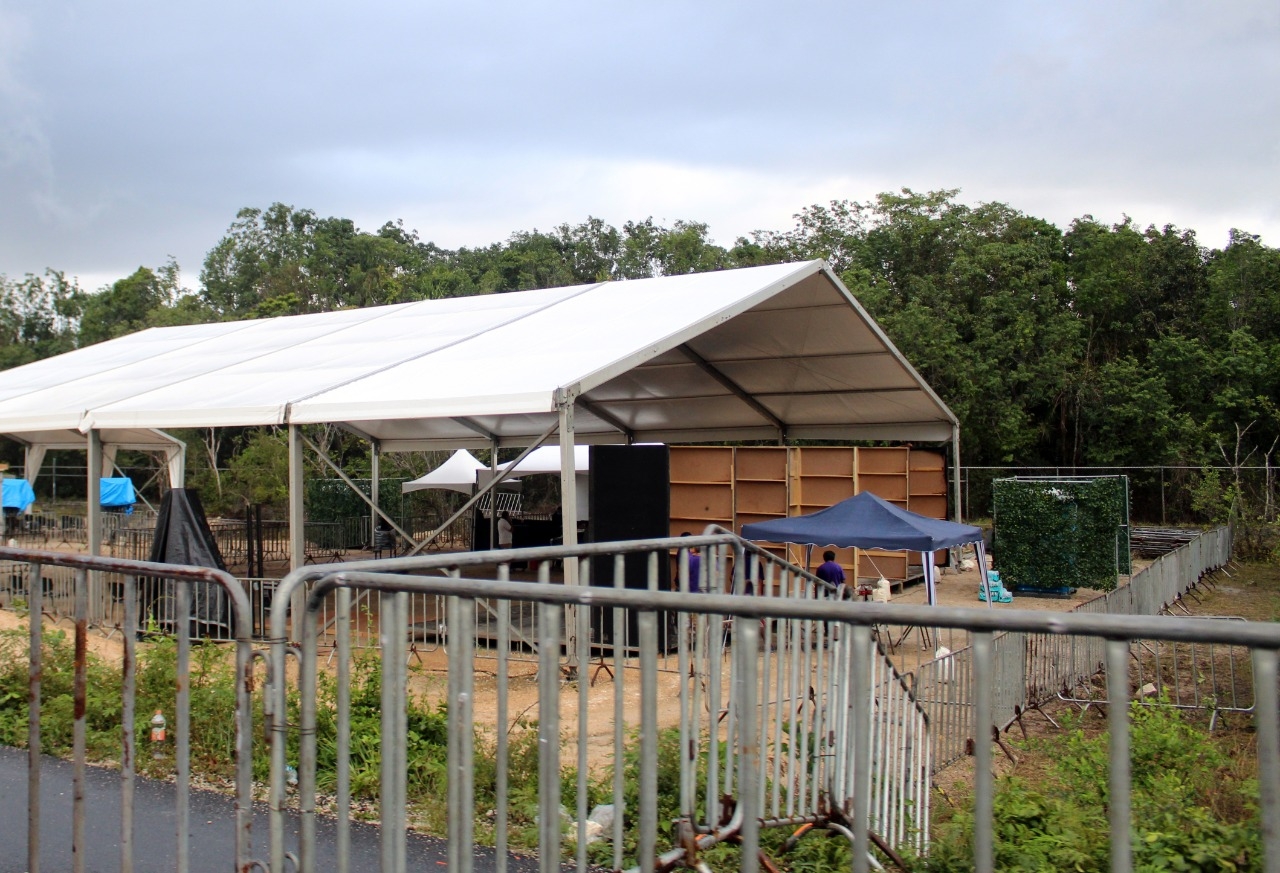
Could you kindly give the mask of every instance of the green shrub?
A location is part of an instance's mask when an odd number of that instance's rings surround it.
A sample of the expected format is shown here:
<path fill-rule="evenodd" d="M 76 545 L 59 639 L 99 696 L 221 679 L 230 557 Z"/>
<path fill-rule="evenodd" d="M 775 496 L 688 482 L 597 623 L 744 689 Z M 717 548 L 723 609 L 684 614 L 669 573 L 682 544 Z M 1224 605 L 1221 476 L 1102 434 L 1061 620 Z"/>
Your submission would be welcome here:
<path fill-rule="evenodd" d="M 1250 871 L 1262 869 L 1259 821 L 1251 796 L 1257 784 L 1234 778 L 1228 758 L 1208 736 L 1189 725 L 1175 709 L 1134 705 L 1131 709 L 1131 768 L 1134 871 Z M 1037 748 L 1051 757 L 1050 770 L 1035 788 L 1015 776 L 999 779 L 994 804 L 996 870 L 1106 871 L 1109 867 L 1108 774 L 1108 735 L 1087 736 L 1076 721 L 1065 740 L 1038 743 Z M 926 858 L 916 861 L 913 870 L 940 873 L 972 870 L 973 813 L 961 810 L 940 828 Z"/>

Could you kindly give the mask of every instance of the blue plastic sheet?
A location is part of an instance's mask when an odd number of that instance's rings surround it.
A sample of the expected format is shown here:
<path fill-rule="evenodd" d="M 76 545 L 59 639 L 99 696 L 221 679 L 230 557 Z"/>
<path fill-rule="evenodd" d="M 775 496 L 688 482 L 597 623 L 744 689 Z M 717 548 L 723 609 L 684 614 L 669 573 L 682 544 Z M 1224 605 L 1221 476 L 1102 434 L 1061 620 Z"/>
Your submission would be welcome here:
<path fill-rule="evenodd" d="M 9 478 L 2 481 L 2 504 L 5 509 L 15 509 L 20 512 L 25 511 L 36 499 L 31 485 L 26 479 L 20 479 Z"/>
<path fill-rule="evenodd" d="M 126 512 L 131 512 L 136 499 L 133 483 L 130 478 L 124 477 L 117 478 L 101 478 L 100 483 L 100 505 L 107 508 L 116 507 L 127 507 Z"/>

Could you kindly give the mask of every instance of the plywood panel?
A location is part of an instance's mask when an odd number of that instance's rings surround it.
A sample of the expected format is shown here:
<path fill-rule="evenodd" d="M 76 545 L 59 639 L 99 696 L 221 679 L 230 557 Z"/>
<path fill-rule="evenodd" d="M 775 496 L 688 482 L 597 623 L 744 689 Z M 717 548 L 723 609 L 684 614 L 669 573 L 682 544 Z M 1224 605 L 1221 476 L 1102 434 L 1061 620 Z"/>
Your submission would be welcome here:
<path fill-rule="evenodd" d="M 783 482 L 787 481 L 788 463 L 788 449 L 781 447 L 737 447 L 734 458 L 736 480 L 767 480 Z"/>
<path fill-rule="evenodd" d="M 941 452 L 912 448 L 909 455 L 909 468 L 912 473 L 935 471 L 939 473 L 945 473 L 945 458 Z M 945 482 L 945 475 L 940 478 Z"/>
<path fill-rule="evenodd" d="M 801 476 L 798 503 L 793 492 L 793 505 L 801 507 L 801 515 L 815 510 L 828 507 L 854 495 L 854 481 L 850 478 L 816 478 Z"/>
<path fill-rule="evenodd" d="M 672 482 L 710 482 L 731 483 L 733 478 L 733 447 L 679 446 L 670 449 L 671 478 Z"/>
<path fill-rule="evenodd" d="M 857 451 L 857 469 L 859 473 L 876 473 L 880 474 L 895 473 L 905 476 L 908 471 L 910 449 L 905 447 L 860 447 Z"/>
<path fill-rule="evenodd" d="M 933 518 L 943 519 L 947 517 L 948 500 L 946 496 L 927 496 L 911 495 L 907 508 L 912 512 Z"/>
<path fill-rule="evenodd" d="M 717 484 L 673 483 L 671 487 L 671 514 L 673 518 L 717 520 L 722 523 L 731 523 L 733 515 L 733 493 L 732 486 L 727 484 Z"/>
<path fill-rule="evenodd" d="M 787 513 L 787 488 L 785 482 L 766 482 L 738 480 L 734 487 L 737 514 L 763 515 L 770 517 L 785 517 Z"/>
<path fill-rule="evenodd" d="M 835 476 L 851 478 L 854 467 L 855 448 L 802 447 L 799 451 L 799 468 L 798 473 L 802 476 Z"/>
<path fill-rule="evenodd" d="M 905 475 L 893 474 L 860 474 L 858 480 L 858 492 L 868 491 L 888 501 L 905 506 L 908 499 L 908 482 Z"/>
<path fill-rule="evenodd" d="M 876 579 L 881 575 L 892 581 L 903 580 L 907 578 L 908 563 L 908 552 L 892 552 L 877 550 L 865 550 L 858 553 L 858 579 Z"/>

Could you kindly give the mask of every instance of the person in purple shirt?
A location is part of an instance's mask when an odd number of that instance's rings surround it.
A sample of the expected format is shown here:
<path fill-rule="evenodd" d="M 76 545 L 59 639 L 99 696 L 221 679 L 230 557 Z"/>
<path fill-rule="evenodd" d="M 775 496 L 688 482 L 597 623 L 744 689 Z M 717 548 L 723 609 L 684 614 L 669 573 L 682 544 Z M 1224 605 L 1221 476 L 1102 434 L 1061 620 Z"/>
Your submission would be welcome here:
<path fill-rule="evenodd" d="M 696 593 L 701 591 L 701 584 L 700 567 L 701 561 L 700 550 L 696 547 L 688 549 L 689 592 Z M 686 531 L 681 534 L 682 537 L 691 536 L 690 532 Z M 678 591 L 678 579 L 676 586 Z"/>
<path fill-rule="evenodd" d="M 845 576 L 843 569 L 835 560 L 835 552 L 828 550 L 823 553 L 824 563 L 816 569 L 815 574 L 818 578 L 834 585 L 844 584 Z"/>

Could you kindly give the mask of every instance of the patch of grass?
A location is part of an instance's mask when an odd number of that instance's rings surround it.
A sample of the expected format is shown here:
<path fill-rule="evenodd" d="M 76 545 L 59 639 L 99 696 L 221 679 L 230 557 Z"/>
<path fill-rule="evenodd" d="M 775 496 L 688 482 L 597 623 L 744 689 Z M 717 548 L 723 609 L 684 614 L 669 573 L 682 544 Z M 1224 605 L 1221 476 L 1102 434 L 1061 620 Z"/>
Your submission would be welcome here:
<path fill-rule="evenodd" d="M 1185 599 L 1195 614 L 1238 616 L 1252 621 L 1271 622 L 1280 621 L 1280 563 L 1264 562 L 1245 562 L 1231 565 L 1226 571 L 1217 571 L 1206 578 L 1193 595 Z"/>
<path fill-rule="evenodd" d="M 1240 871 L 1263 869 L 1254 770 L 1238 760 L 1244 733 L 1218 732 L 1211 735 L 1176 710 L 1135 705 L 1131 708 L 1132 796 L 1135 870 Z M 1002 870 L 1051 870 L 1106 871 L 1109 867 L 1109 834 L 1107 781 L 1108 737 L 1100 718 L 1076 715 L 1064 721 L 1065 734 L 1031 740 L 1022 745 L 1017 772 L 999 778 L 995 800 L 996 868 Z M 972 869 L 973 815 L 968 801 L 944 820 L 940 817 L 928 857 L 913 861 L 912 871 L 939 873 Z"/>

